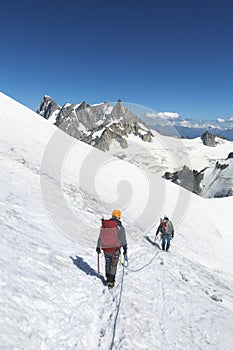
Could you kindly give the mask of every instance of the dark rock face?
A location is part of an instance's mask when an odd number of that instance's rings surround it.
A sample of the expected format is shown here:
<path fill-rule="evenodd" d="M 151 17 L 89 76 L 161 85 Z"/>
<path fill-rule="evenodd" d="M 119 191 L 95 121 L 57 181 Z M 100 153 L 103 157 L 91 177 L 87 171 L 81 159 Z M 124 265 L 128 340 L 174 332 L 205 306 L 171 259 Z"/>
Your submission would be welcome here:
<path fill-rule="evenodd" d="M 222 170 L 226 169 L 229 165 L 230 164 L 221 164 L 217 161 L 215 165 L 215 169 L 219 169 Z"/>
<path fill-rule="evenodd" d="M 92 106 L 84 101 L 80 105 L 70 104 L 66 104 L 62 107 L 59 107 L 50 97 L 44 97 L 37 112 L 39 114 L 47 119 L 57 110 L 57 115 L 55 125 L 70 135 L 99 149 L 104 151 L 108 151 L 111 144 L 114 140 L 118 142 L 122 148 L 128 148 L 127 139 L 129 134 L 133 134 L 146 142 L 151 142 L 153 135 L 144 123 L 135 115 L 129 110 L 123 106 L 121 100 L 120 100 L 112 107 L 105 102 L 101 104 Z"/>
<path fill-rule="evenodd" d="M 50 119 L 48 118 L 56 111 L 62 110 L 61 109 L 61 107 L 52 99 L 48 96 L 44 96 L 44 97 L 41 102 L 40 106 L 36 112 L 37 113 L 42 116 L 46 119 Z"/>
<path fill-rule="evenodd" d="M 227 159 L 232 159 L 233 157 L 233 152 L 230 152 L 228 155 Z"/>
<path fill-rule="evenodd" d="M 118 142 L 123 149 L 128 147 L 127 139 L 130 134 L 135 134 L 133 135 L 140 137 L 144 141 L 151 142 L 153 135 L 148 129 L 145 134 L 143 132 L 141 135 L 142 129 L 137 123 L 134 125 L 117 121 L 116 122 L 105 124 L 107 125 L 102 125 L 98 128 L 92 130 L 89 135 L 85 136 L 80 136 L 80 140 L 89 144 L 103 151 L 108 151 L 111 144 L 114 140 Z"/>
<path fill-rule="evenodd" d="M 212 147 L 215 147 L 216 145 L 216 135 L 214 135 L 210 133 L 207 131 L 201 136 L 202 142 L 203 140 L 204 145 Z"/>
<path fill-rule="evenodd" d="M 55 125 L 56 125 L 64 131 L 70 134 L 71 129 L 74 128 L 79 129 L 80 122 L 85 128 L 85 129 L 90 130 L 94 128 L 99 120 L 104 117 L 104 109 L 105 105 L 93 106 L 88 105 L 85 101 L 78 105 L 72 104 L 63 106 L 58 115 L 56 121 Z"/>
<path fill-rule="evenodd" d="M 164 178 L 185 188 L 188 190 L 197 194 L 200 194 L 201 190 L 201 189 L 200 185 L 204 175 L 203 171 L 199 172 L 195 170 L 191 170 L 186 166 L 185 166 L 180 170 L 173 173 L 167 172 L 166 172 L 163 177 Z"/>

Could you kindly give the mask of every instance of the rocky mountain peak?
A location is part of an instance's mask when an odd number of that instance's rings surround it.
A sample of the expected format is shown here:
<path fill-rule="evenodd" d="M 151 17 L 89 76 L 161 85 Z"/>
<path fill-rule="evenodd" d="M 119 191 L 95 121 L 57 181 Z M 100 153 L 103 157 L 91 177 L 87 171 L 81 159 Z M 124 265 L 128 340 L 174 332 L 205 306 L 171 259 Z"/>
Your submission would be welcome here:
<path fill-rule="evenodd" d="M 89 107 L 92 107 L 85 101 L 84 101 L 78 106 L 77 110 L 81 110 L 85 109 Z"/>
<path fill-rule="evenodd" d="M 49 96 L 45 95 L 42 100 L 40 105 L 37 111 L 35 112 L 42 116 L 46 119 L 49 119 L 52 114 L 56 111 L 62 110 L 61 109 L 61 107 Z"/>
<path fill-rule="evenodd" d="M 132 134 L 146 142 L 150 142 L 153 136 L 148 127 L 135 115 L 127 108 L 123 106 L 122 102 L 119 98 L 117 102 L 112 108 L 107 102 L 95 105 L 90 105 L 85 101 L 78 105 L 76 104 L 66 104 L 61 108 L 50 98 L 44 97 L 37 112 L 39 114 L 47 119 L 56 111 L 56 119 L 54 124 L 70 135 L 76 138 L 104 151 L 108 151 L 112 141 L 117 141 L 123 149 L 128 147 L 127 139 L 129 134 Z"/>
<path fill-rule="evenodd" d="M 201 137 L 202 141 L 203 141 L 204 145 L 212 147 L 215 147 L 216 145 L 216 135 L 209 133 L 211 132 L 206 131 Z"/>
<path fill-rule="evenodd" d="M 122 104 L 122 102 L 119 98 L 118 100 L 114 107 L 113 108 L 111 115 L 112 113 L 112 118 L 115 119 L 124 119 L 125 112 L 124 108 Z"/>

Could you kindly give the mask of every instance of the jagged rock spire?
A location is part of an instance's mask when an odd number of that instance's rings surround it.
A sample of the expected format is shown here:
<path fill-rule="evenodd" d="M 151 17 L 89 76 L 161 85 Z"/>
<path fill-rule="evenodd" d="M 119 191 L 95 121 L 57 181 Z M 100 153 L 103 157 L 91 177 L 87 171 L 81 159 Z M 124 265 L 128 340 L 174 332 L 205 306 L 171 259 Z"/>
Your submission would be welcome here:
<path fill-rule="evenodd" d="M 137 137 L 141 138 L 143 141 L 150 142 L 153 136 L 151 132 L 141 120 L 128 109 L 124 107 L 120 98 L 118 101 L 113 107 L 106 103 L 91 106 L 85 100 L 80 104 L 66 104 L 61 108 L 49 97 L 44 97 L 40 106 L 37 112 L 48 120 L 55 108 L 57 108 L 56 120 L 55 125 L 70 135 L 76 138 L 104 151 L 108 151 L 112 141 L 116 140 L 120 144 L 122 148 L 128 148 L 127 139 L 129 134 L 133 134 Z"/>
<path fill-rule="evenodd" d="M 45 119 L 49 119 L 49 118 L 56 110 L 60 110 L 61 108 L 50 96 L 46 95 L 45 95 L 42 100 L 40 105 L 37 111 L 36 112 L 40 115 L 44 117 Z"/>

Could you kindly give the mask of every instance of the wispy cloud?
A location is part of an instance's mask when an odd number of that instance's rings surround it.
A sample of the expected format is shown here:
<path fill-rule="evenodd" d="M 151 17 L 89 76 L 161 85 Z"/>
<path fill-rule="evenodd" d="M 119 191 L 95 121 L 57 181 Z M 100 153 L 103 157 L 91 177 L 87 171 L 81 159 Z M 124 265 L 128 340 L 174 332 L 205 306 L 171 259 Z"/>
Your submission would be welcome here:
<path fill-rule="evenodd" d="M 157 119 L 170 120 L 176 120 L 180 118 L 180 115 L 178 113 L 172 112 L 161 112 L 157 113 L 149 112 L 145 114 L 145 117 L 153 119 Z"/>
<path fill-rule="evenodd" d="M 218 123 L 228 123 L 233 122 L 233 116 L 226 118 L 218 118 L 216 119 Z"/>

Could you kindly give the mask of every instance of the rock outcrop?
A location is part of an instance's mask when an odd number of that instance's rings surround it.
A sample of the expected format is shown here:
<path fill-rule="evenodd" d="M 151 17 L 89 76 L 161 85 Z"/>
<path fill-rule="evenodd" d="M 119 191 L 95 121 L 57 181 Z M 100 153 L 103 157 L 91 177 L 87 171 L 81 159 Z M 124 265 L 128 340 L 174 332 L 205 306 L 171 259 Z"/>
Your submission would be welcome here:
<path fill-rule="evenodd" d="M 228 155 L 227 159 L 232 159 L 233 157 L 233 152 L 230 152 Z"/>
<path fill-rule="evenodd" d="M 212 134 L 207 131 L 201 136 L 202 142 L 203 140 L 204 145 L 212 147 L 215 147 L 216 145 L 216 135 Z"/>
<path fill-rule="evenodd" d="M 199 194 L 201 193 L 201 182 L 204 176 L 203 171 L 199 172 L 198 171 L 189 169 L 186 165 L 180 170 L 173 173 L 167 172 L 166 172 L 163 177 L 164 178 L 183 187 L 192 192 Z"/>

